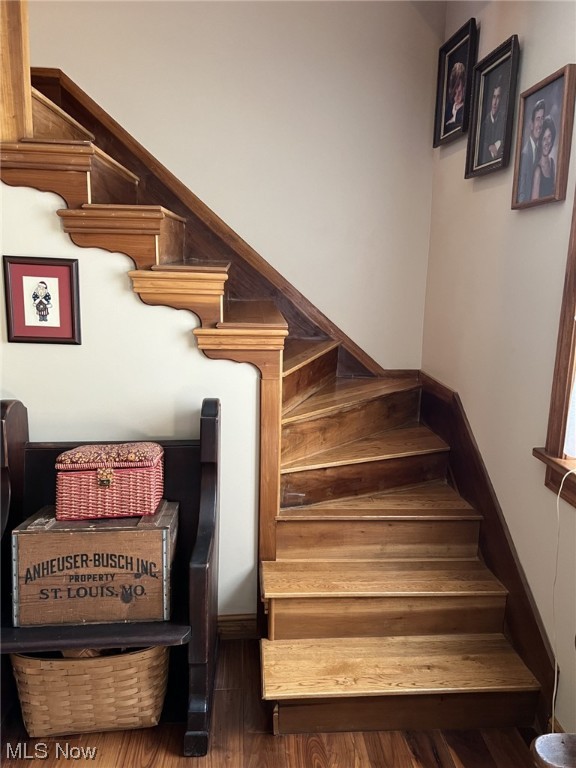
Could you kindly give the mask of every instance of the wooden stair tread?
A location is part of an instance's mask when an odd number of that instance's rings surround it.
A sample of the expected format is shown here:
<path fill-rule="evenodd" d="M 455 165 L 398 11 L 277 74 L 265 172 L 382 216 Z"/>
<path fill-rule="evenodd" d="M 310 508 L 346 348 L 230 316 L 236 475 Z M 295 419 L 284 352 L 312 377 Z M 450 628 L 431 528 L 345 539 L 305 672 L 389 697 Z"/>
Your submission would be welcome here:
<path fill-rule="evenodd" d="M 321 520 L 332 519 L 454 519 L 479 520 L 483 518 L 443 480 L 430 482 L 371 494 L 348 497 L 295 507 L 280 508 L 279 519 L 317 519 Z"/>
<path fill-rule="evenodd" d="M 289 472 L 302 471 L 330 466 L 339 466 L 381 460 L 449 451 L 449 446 L 437 435 L 422 425 L 418 425 L 389 430 L 379 435 L 371 436 L 323 451 L 311 456 L 283 463 L 281 473 Z"/>
<path fill-rule="evenodd" d="M 395 393 L 415 389 L 420 386 L 417 376 L 408 376 L 392 378 L 339 378 L 324 387 L 299 405 L 292 409 L 282 419 L 283 424 L 307 419 L 337 411 L 343 408 Z"/>
<path fill-rule="evenodd" d="M 311 640 L 261 640 L 263 698 L 275 700 L 291 700 L 371 696 L 383 696 L 489 692 L 535 691 L 539 689 L 538 682 L 513 650 L 503 635 L 497 634 L 395 636 L 359 638 L 322 638 Z"/>
<path fill-rule="evenodd" d="M 285 343 L 283 358 L 283 376 L 287 376 L 322 355 L 339 346 L 339 342 L 329 339 L 308 339 L 288 338 Z"/>
<path fill-rule="evenodd" d="M 265 561 L 261 563 L 263 595 L 266 599 L 271 598 L 338 597 L 391 596 L 403 597 L 449 595 L 505 595 L 507 590 L 479 560 L 410 560 L 376 561 Z"/>
<path fill-rule="evenodd" d="M 140 204 L 134 205 L 130 204 L 126 205 L 118 204 L 85 204 L 81 209 L 69 211 L 70 215 L 76 218 L 97 218 L 106 215 L 137 219 L 145 217 L 158 218 L 168 217 L 185 223 L 186 219 L 160 205 L 144 205 Z"/>
<path fill-rule="evenodd" d="M 266 327 L 283 329 L 287 329 L 287 323 L 274 302 L 270 300 L 252 301 L 232 300 L 225 304 L 223 322 L 217 324 L 217 328 L 231 329 L 238 328 Z"/>
<path fill-rule="evenodd" d="M 185 219 L 161 206 L 145 205 L 93 204 L 86 204 L 78 209 L 61 209 L 56 212 L 65 222 L 65 231 L 71 233 L 76 231 L 85 233 L 116 234 L 120 232 L 133 233 L 158 234 L 163 223 L 168 220 L 172 221 L 180 225 L 185 223 Z"/>

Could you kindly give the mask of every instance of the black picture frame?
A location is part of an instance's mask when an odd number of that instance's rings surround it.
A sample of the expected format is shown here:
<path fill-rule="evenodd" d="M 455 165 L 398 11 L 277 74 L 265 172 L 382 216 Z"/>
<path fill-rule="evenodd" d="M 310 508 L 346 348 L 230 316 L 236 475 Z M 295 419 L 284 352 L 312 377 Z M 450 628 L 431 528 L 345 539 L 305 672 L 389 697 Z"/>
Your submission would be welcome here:
<path fill-rule="evenodd" d="M 512 201 L 511 209 L 519 209 L 564 200 L 566 196 L 576 93 L 576 64 L 568 64 L 523 92 L 520 96 Z"/>
<path fill-rule="evenodd" d="M 465 134 L 468 129 L 473 68 L 476 61 L 478 42 L 478 32 L 475 18 L 471 18 L 443 44 L 439 51 L 436 103 L 433 148 L 451 142 Z M 454 102 L 454 90 L 460 87 L 463 91 L 459 107 Z"/>
<path fill-rule="evenodd" d="M 68 259 L 33 257 L 23 257 L 3 255 L 8 342 L 67 344 L 81 344 L 79 296 L 79 283 L 78 260 Z"/>
<path fill-rule="evenodd" d="M 486 174 L 501 170 L 508 166 L 510 158 L 520 51 L 518 36 L 513 35 L 475 65 L 473 79 L 472 102 L 471 106 L 472 112 L 467 146 L 465 179 Z"/>

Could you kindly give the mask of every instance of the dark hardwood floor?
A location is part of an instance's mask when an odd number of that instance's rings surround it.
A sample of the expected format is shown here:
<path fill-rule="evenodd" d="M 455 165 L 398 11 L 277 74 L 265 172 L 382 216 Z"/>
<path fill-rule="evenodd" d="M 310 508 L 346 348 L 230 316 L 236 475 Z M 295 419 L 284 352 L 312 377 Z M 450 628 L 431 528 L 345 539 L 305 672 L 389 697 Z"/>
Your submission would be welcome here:
<path fill-rule="evenodd" d="M 84 765 L 99 768 L 249 768 L 534 768 L 527 746 L 534 733 L 522 733 L 513 729 L 494 729 L 466 731 L 363 732 L 281 736 L 271 735 L 272 712 L 260 699 L 260 682 L 257 640 L 224 640 L 221 645 L 216 687 L 212 744 L 208 756 L 200 758 L 185 758 L 181 753 L 184 725 L 168 723 L 150 729 L 37 739 L 28 739 L 21 723 L 15 717 L 3 728 L 0 765 L 10 768 L 22 768 L 39 763 L 45 768 Z"/>

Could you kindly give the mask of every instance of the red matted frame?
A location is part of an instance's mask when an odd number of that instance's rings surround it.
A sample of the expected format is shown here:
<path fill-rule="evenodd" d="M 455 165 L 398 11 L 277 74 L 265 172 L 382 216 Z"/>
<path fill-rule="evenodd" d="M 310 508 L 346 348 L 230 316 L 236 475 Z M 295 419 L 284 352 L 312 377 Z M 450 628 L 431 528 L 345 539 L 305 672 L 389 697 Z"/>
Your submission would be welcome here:
<path fill-rule="evenodd" d="M 9 342 L 81 344 L 79 300 L 78 261 L 73 259 L 65 259 L 5 256 L 3 257 L 8 338 Z"/>

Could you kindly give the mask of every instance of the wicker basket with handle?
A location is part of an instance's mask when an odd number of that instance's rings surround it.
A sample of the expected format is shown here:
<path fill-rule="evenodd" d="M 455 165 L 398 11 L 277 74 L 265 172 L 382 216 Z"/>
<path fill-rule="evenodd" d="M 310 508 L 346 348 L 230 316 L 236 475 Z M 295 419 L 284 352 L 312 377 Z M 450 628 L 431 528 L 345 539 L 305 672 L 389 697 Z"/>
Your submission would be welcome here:
<path fill-rule="evenodd" d="M 134 442 L 130 443 L 84 445 L 61 453 L 56 460 L 57 477 L 56 482 L 56 519 L 69 520 L 150 515 L 154 514 L 163 495 L 163 447 L 154 442 Z"/>
<path fill-rule="evenodd" d="M 169 648 L 160 646 L 124 653 L 82 658 L 39 658 L 17 654 L 10 655 L 19 696 L 24 724 L 30 737 L 40 737 L 91 732 L 143 728 L 158 725 L 166 691 Z"/>

